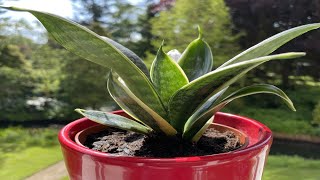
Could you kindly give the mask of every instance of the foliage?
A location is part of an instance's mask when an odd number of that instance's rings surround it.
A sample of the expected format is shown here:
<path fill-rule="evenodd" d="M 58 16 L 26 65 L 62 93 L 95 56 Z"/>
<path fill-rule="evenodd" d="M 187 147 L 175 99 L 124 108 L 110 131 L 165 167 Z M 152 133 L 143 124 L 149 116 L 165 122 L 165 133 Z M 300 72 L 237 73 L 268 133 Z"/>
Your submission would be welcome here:
<path fill-rule="evenodd" d="M 25 110 L 25 102 L 29 94 L 31 94 L 32 84 L 32 79 L 30 70 L 32 65 L 26 60 L 27 58 L 26 53 L 29 49 L 23 49 L 23 45 L 30 43 L 24 40 L 14 43 L 9 43 L 3 40 L 1 45 L 0 52 L 0 74 L 1 84 L 0 99 L 1 119 L 6 119 L 11 117 L 8 116 L 16 114 L 16 110 L 19 110 L 22 115 Z M 15 39 L 19 39 L 16 36 Z"/>
<path fill-rule="evenodd" d="M 79 23 L 84 25 L 98 34 L 104 36 L 108 36 L 132 50 L 140 56 L 143 56 L 146 49 L 141 47 L 147 40 L 145 38 L 145 29 L 141 26 L 147 26 L 146 18 L 144 14 L 145 10 L 139 7 L 134 6 L 127 0 L 110 0 L 106 1 L 98 0 L 73 0 L 73 4 L 78 13 L 75 17 L 75 21 L 79 22 Z"/>
<path fill-rule="evenodd" d="M 172 8 L 161 12 L 151 19 L 151 23 L 152 33 L 156 38 L 152 40 L 151 44 L 155 47 L 159 46 L 160 42 L 164 39 L 166 45 L 165 50 L 166 52 L 172 49 L 176 49 L 182 52 L 195 35 L 194 29 L 199 25 L 203 30 L 203 32 L 206 32 L 205 37 L 206 42 L 212 47 L 213 55 L 215 60 L 213 65 L 217 67 L 237 53 L 239 50 L 236 40 L 238 39 L 238 35 L 233 35 L 232 31 L 233 27 L 229 13 L 229 11 L 223 0 L 199 0 L 195 1 L 191 0 L 177 0 Z M 152 59 L 152 57 L 148 57 L 148 59 Z"/>
<path fill-rule="evenodd" d="M 17 122 L 26 121 L 46 120 L 51 119 L 62 120 L 78 118 L 72 110 L 77 107 L 82 107 L 93 108 L 110 106 L 110 99 L 104 95 L 106 94 L 105 86 L 98 81 L 105 81 L 107 78 L 100 75 L 104 73 L 107 74 L 107 71 L 99 66 L 83 61 L 83 63 L 77 63 L 79 58 L 73 55 L 59 46 L 49 37 L 47 44 L 39 44 L 21 35 L 10 35 L 2 39 L 0 47 L 0 77 L 1 81 L 0 102 L 0 110 L 1 108 L 0 120 Z"/>
<path fill-rule="evenodd" d="M 71 54 L 67 54 L 65 57 L 65 61 L 61 67 L 61 72 L 63 75 L 59 88 L 58 100 L 66 104 L 65 111 L 60 113 L 63 113 L 63 118 L 76 118 L 72 110 L 78 107 L 83 107 L 97 109 L 101 107 L 110 107 L 110 104 L 108 104 L 111 100 L 110 96 L 108 96 L 106 90 L 104 82 L 107 80 L 107 74 L 108 70 L 102 67 L 92 63 L 84 61 L 79 61 L 80 58 Z"/>
<path fill-rule="evenodd" d="M 31 57 L 32 67 L 32 75 L 35 79 L 35 83 L 33 91 L 35 95 L 50 98 L 56 97 L 58 90 L 59 92 L 60 82 L 63 76 L 62 75 L 61 64 L 63 64 L 65 59 L 68 55 L 67 51 L 57 48 L 53 47 L 49 42 L 48 44 L 39 46 L 36 50 L 34 50 Z"/>
<path fill-rule="evenodd" d="M 247 48 L 264 39 L 272 35 L 299 25 L 311 23 L 315 23 L 320 21 L 320 2 L 317 0 L 294 0 L 286 1 L 270 0 L 266 1 L 262 0 L 248 1 L 226 0 L 226 3 L 230 8 L 231 15 L 237 31 L 245 32 L 245 35 L 240 39 L 240 43 L 243 48 Z M 317 81 L 320 79 L 320 74 L 316 67 L 320 65 L 318 60 L 319 54 L 318 48 L 320 42 L 319 40 L 320 32 L 313 32 L 302 36 L 294 40 L 278 50 L 277 52 L 296 51 L 304 50 L 307 54 L 307 56 L 299 61 L 285 62 L 276 65 L 272 63 L 267 64 L 262 66 L 249 75 L 261 81 L 267 78 L 274 81 L 278 80 L 277 84 L 280 84 L 284 87 L 292 88 L 294 81 L 290 81 L 289 76 L 311 76 Z"/>
<path fill-rule="evenodd" d="M 244 99 L 240 99 L 236 100 L 229 104 L 223 111 L 235 114 L 239 114 L 245 116 L 255 119 L 257 119 L 268 126 L 273 132 L 279 132 L 289 134 L 305 134 L 315 136 L 320 136 L 320 128 L 312 126 L 313 111 L 318 99 L 320 98 L 320 93 L 319 95 L 320 88 L 316 86 L 299 86 L 292 90 L 288 90 L 287 93 L 297 108 L 297 113 L 290 113 L 288 110 L 284 109 L 283 105 L 274 99 L 270 96 L 250 96 Z"/>
<path fill-rule="evenodd" d="M 9 152 L 13 152 L 20 151 L 26 148 L 38 146 L 39 147 L 44 147 L 58 145 L 58 142 L 56 137 L 58 132 L 58 128 L 27 128 L 15 127 L 11 127 L 9 128 L 1 129 L 0 134 L 0 144 L 1 142 L 0 152 L 4 153 Z"/>
<path fill-rule="evenodd" d="M 313 111 L 313 123 L 320 125 L 320 100 L 315 107 Z"/>
<path fill-rule="evenodd" d="M 252 118 L 253 119 L 259 119 L 259 121 L 266 125 L 274 132 L 278 132 L 292 135 L 297 134 L 305 134 L 313 136 L 320 136 L 320 130 L 311 126 L 310 120 L 307 119 L 308 114 L 303 114 L 304 111 L 299 110 L 298 109 L 299 113 L 291 113 L 286 110 L 273 108 L 264 108 L 247 105 L 241 112 L 236 111 L 231 108 L 226 109 L 225 111 L 234 113 L 236 112 L 240 115 Z"/>

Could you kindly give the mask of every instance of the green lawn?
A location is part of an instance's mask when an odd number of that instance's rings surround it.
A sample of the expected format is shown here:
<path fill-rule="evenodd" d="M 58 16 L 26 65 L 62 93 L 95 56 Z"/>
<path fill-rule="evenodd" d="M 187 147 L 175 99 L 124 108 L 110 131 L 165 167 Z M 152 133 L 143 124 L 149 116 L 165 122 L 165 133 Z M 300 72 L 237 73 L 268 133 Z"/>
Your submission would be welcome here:
<path fill-rule="evenodd" d="M 48 148 L 40 147 L 31 147 L 21 151 L 12 153 L 6 153 L 2 155 L 0 167 L 0 179 L 7 180 L 17 180 L 29 176 L 42 169 L 61 160 L 62 160 L 62 155 L 60 150 L 60 146 L 53 146 Z"/>
<path fill-rule="evenodd" d="M 285 156 L 269 156 L 267 164 L 264 171 L 263 180 L 319 180 L 320 178 L 320 160 L 307 160 L 299 157 Z"/>
<path fill-rule="evenodd" d="M 59 129 L 55 128 L 29 128 L 15 127 L 6 128 L 0 129 L 0 180 L 16 180 L 29 176 L 38 171 L 49 166 L 50 165 L 62 160 L 62 156 L 57 138 L 57 134 Z"/>

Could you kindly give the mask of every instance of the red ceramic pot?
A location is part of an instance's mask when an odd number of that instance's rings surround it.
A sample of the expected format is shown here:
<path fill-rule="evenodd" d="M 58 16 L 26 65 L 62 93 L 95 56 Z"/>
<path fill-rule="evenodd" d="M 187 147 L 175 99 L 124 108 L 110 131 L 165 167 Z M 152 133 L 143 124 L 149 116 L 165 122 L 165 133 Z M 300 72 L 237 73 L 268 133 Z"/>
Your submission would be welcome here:
<path fill-rule="evenodd" d="M 84 118 L 75 121 L 69 124 L 62 129 L 59 134 L 59 138 L 67 169 L 71 179 L 80 180 L 80 179 L 89 180 L 158 180 L 166 180 L 170 179 L 179 180 L 261 180 L 264 165 L 272 142 L 272 134 L 269 128 L 262 124 L 254 120 L 239 116 L 223 113 L 216 113 L 214 122 L 225 125 L 238 129 L 248 136 L 249 144 L 246 148 L 226 153 L 206 156 L 183 157 L 171 158 L 146 158 L 117 156 L 92 150 L 76 144 L 74 140 L 76 134 L 85 129 L 97 125 L 96 123 Z M 128 116 L 122 111 L 117 111 L 112 113 Z"/>

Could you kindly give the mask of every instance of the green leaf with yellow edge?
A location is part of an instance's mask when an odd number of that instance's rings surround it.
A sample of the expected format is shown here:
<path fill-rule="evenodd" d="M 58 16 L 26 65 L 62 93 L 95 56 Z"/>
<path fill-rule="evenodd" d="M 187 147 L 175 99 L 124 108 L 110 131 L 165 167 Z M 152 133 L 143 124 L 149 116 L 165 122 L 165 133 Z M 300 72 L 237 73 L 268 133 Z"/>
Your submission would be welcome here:
<path fill-rule="evenodd" d="M 111 96 L 117 103 L 121 108 L 135 119 L 150 127 L 154 130 L 158 132 L 162 132 L 167 135 L 172 136 L 176 134 L 177 132 L 166 120 L 142 102 L 139 98 L 134 95 L 124 82 L 118 75 L 114 73 L 110 73 L 107 85 L 108 85 L 108 90 Z"/>
<path fill-rule="evenodd" d="M 41 22 L 48 32 L 58 43 L 71 52 L 85 59 L 100 65 L 111 69 L 119 74 L 123 80 L 133 93 L 153 110 L 157 112 L 162 116 L 166 116 L 167 114 L 157 93 L 148 78 L 137 65 L 111 43 L 105 40 L 100 36 L 81 25 L 58 16 L 48 13 L 26 9 L 13 7 L 6 7 L 0 6 L 9 10 L 24 11 L 30 12 L 32 14 Z"/>
<path fill-rule="evenodd" d="M 320 23 L 315 23 L 313 24 L 309 24 L 300 26 L 284 31 L 273 36 L 267 39 L 244 51 L 231 59 L 223 64 L 219 67 L 217 68 L 220 68 L 239 62 L 259 57 L 268 55 L 273 52 L 280 47 L 291 40 L 307 32 L 312 30 L 317 29 L 320 27 Z"/>
<path fill-rule="evenodd" d="M 189 128 L 190 130 L 190 126 L 192 126 L 195 120 L 196 119 L 211 108 L 213 104 L 217 104 L 215 103 L 220 102 L 221 99 L 228 88 L 227 86 L 226 88 L 225 88 L 219 92 L 215 94 L 211 97 L 202 105 L 198 108 L 197 109 L 188 119 L 184 126 L 184 132 L 188 131 Z"/>
<path fill-rule="evenodd" d="M 203 135 L 209 126 L 213 123 L 214 119 L 215 116 L 213 115 L 205 124 L 202 128 L 201 126 L 201 129 L 195 134 L 191 140 L 191 142 L 194 142 L 195 143 L 199 141 L 199 140 Z M 187 139 L 186 136 L 185 138 Z"/>
<path fill-rule="evenodd" d="M 199 37 L 195 40 L 190 43 L 185 50 L 179 60 L 178 63 L 185 73 L 190 81 L 191 81 L 211 71 L 213 66 L 213 58 L 212 54 L 211 49 L 207 43 L 203 40 L 202 33 L 200 27 L 198 27 L 199 31 Z"/>
<path fill-rule="evenodd" d="M 167 107 L 170 99 L 175 92 L 185 85 L 188 84 L 188 79 L 187 77 L 179 65 L 164 52 L 161 44 L 161 46 L 158 51 L 156 57 L 151 66 L 151 67 L 150 71 L 151 79 L 165 107 Z"/>
<path fill-rule="evenodd" d="M 221 68 L 215 70 L 191 82 L 182 88 L 171 98 L 169 106 L 169 112 L 170 124 L 179 132 L 183 132 L 184 125 L 190 116 L 196 109 L 197 107 L 201 107 L 201 103 L 205 102 L 213 95 L 235 82 L 245 74 L 259 65 L 265 62 L 272 60 L 290 59 L 300 57 L 305 55 L 305 53 L 282 53 L 284 54 L 272 55 L 258 58 L 234 64 Z"/>
<path fill-rule="evenodd" d="M 251 95 L 264 93 L 265 94 L 272 94 L 277 96 L 281 98 L 287 105 L 291 110 L 295 111 L 294 105 L 290 99 L 282 90 L 277 87 L 273 85 L 265 84 L 256 84 L 258 85 L 253 85 L 242 88 L 236 91 L 224 98 L 214 102 L 209 106 L 202 107 L 204 108 L 200 110 L 198 110 L 198 112 L 202 112 L 190 117 L 185 127 L 184 138 L 188 139 L 192 138 L 193 140 L 198 139 L 200 134 L 199 132 L 211 116 L 212 116 L 218 111 L 219 111 L 229 103 L 234 100 L 242 97 Z"/>
<path fill-rule="evenodd" d="M 90 110 L 76 109 L 75 111 L 79 113 L 89 119 L 100 124 L 106 125 L 107 126 L 125 130 L 137 132 L 145 134 L 152 132 L 152 129 L 141 124 L 135 121 L 119 115 L 98 111 Z"/>

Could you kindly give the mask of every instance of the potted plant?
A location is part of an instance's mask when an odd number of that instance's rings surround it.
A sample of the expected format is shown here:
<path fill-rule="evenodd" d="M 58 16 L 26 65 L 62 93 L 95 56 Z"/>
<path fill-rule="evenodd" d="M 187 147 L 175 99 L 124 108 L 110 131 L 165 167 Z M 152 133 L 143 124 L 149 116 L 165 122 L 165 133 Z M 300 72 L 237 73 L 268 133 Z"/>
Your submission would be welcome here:
<path fill-rule="evenodd" d="M 204 40 L 202 33 L 199 27 L 199 37 L 190 43 L 182 55 L 171 52 L 166 54 L 160 47 L 149 72 L 142 60 L 130 50 L 108 38 L 100 36 L 76 23 L 52 14 L 31 10 L 12 7 L 3 7 L 10 10 L 27 11 L 34 14 L 56 41 L 68 50 L 85 59 L 111 69 L 107 85 L 109 93 L 123 110 L 110 113 L 98 111 L 77 109 L 85 118 L 74 121 L 63 128 L 59 134 L 59 138 L 68 171 L 71 179 L 181 179 L 185 180 L 194 179 L 261 179 L 264 165 L 272 142 L 272 133 L 266 126 L 254 120 L 239 116 L 217 112 L 233 100 L 245 96 L 261 93 L 277 94 L 292 110 L 296 110 L 291 101 L 283 91 L 273 85 L 263 84 L 253 85 L 242 88 L 234 92 L 228 92 L 228 87 L 248 72 L 263 63 L 272 60 L 279 60 L 297 58 L 305 55 L 305 53 L 297 52 L 269 55 L 278 48 L 292 39 L 311 30 L 319 28 L 320 24 L 311 24 L 297 27 L 275 35 L 244 51 L 212 71 L 213 57 L 209 46 Z M 126 135 L 118 145 L 122 147 L 114 147 L 119 154 L 106 153 L 88 148 L 87 141 L 92 141 L 98 134 L 93 132 L 105 132 L 115 138 L 117 134 Z M 219 135 L 226 133 L 236 140 L 232 151 L 225 152 L 223 148 L 220 154 L 208 154 L 215 146 L 207 146 L 215 138 L 210 136 L 211 131 L 210 127 L 217 129 Z M 124 142 L 134 142 L 138 139 L 143 139 L 142 146 L 138 146 L 144 151 L 135 149 L 138 155 L 130 153 Z M 98 136 L 99 142 L 93 141 L 93 147 L 104 150 L 115 144 L 103 144 L 103 138 Z M 199 148 L 200 152 L 185 152 L 185 150 L 193 150 Z M 156 151 L 171 152 L 162 156 Z M 102 124 L 107 126 L 100 126 L 96 123 Z M 219 124 L 214 126 L 213 121 Z"/>

